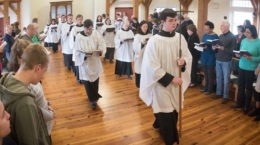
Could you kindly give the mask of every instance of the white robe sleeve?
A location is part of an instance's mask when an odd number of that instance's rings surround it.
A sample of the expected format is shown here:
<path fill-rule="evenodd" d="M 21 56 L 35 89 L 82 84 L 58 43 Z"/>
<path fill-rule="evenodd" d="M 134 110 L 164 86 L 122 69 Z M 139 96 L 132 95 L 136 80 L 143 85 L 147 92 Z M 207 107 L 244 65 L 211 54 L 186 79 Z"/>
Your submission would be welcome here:
<path fill-rule="evenodd" d="M 145 102 L 147 106 L 151 105 L 152 101 L 152 91 L 155 85 L 166 73 L 166 71 L 165 71 L 161 68 L 160 61 L 157 55 L 156 50 L 154 46 L 153 41 L 149 41 L 146 47 L 146 52 L 145 50 L 143 60 L 141 72 L 140 90 L 140 98 Z"/>
<path fill-rule="evenodd" d="M 76 31 L 75 26 L 73 29 L 72 27 L 71 33 L 69 37 L 69 44 L 71 49 L 75 48 L 74 47 L 75 41 L 74 40 L 76 36 Z"/>
<path fill-rule="evenodd" d="M 75 55 L 75 63 L 74 61 L 75 65 L 75 66 L 79 66 L 83 64 L 84 62 L 85 57 L 86 55 L 78 50 L 81 50 L 82 45 L 81 47 L 80 42 L 80 41 L 79 37 L 76 37 L 75 43 L 74 47 L 76 51 L 74 52 L 76 53 L 72 55 Z"/>
<path fill-rule="evenodd" d="M 116 33 L 115 40 L 115 49 L 119 49 L 121 44 L 120 33 L 120 31 Z"/>
<path fill-rule="evenodd" d="M 139 58 L 142 51 L 142 45 L 141 41 L 142 41 L 139 36 L 140 35 L 135 35 L 133 45 L 133 47 L 135 58 Z"/>
<path fill-rule="evenodd" d="M 101 50 L 102 52 L 102 56 L 105 56 L 106 50 L 106 44 L 104 38 L 100 35 L 102 34 L 96 33 L 97 34 L 97 38 L 98 42 L 97 40 L 98 44 L 98 50 Z"/>

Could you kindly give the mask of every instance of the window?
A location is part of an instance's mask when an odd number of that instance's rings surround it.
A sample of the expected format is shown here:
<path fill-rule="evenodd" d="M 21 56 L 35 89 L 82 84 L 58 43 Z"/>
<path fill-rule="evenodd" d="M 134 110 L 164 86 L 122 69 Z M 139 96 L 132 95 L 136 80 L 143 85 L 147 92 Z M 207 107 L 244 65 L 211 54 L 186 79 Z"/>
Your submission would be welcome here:
<path fill-rule="evenodd" d="M 242 7 L 249 8 L 253 8 L 252 4 L 250 0 L 232 0 L 232 7 Z"/>
<path fill-rule="evenodd" d="M 252 0 L 232 0 L 231 3 L 231 13 L 230 11 L 231 17 L 230 21 L 231 23 L 231 31 L 235 34 L 237 34 L 237 26 L 239 25 L 243 25 L 245 19 L 246 21 L 246 19 L 250 20 L 251 23 L 253 23 L 253 7 L 251 1 Z"/>

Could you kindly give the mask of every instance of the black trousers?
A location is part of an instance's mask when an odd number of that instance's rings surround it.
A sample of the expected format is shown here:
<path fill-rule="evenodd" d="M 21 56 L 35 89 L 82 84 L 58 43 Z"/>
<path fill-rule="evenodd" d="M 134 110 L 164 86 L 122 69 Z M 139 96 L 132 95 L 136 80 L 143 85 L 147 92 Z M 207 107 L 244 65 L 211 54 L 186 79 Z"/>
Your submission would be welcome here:
<path fill-rule="evenodd" d="M 197 84 L 197 71 L 199 58 L 195 57 L 194 56 L 192 61 L 191 76 L 191 83 L 193 84 Z"/>
<path fill-rule="evenodd" d="M 69 70 L 73 69 L 73 63 L 72 58 L 72 54 L 63 54 L 64 56 L 64 64 Z"/>
<path fill-rule="evenodd" d="M 79 76 L 79 67 L 74 65 L 73 69 L 74 67 L 74 70 L 73 70 L 76 77 L 76 80 L 79 81 L 80 81 Z"/>
<path fill-rule="evenodd" d="M 137 88 L 140 88 L 140 82 L 141 74 L 135 73 L 135 83 Z"/>
<path fill-rule="evenodd" d="M 52 45 L 53 52 L 56 53 L 58 50 L 58 43 L 54 43 L 50 44 Z"/>
<path fill-rule="evenodd" d="M 260 93 L 255 91 L 254 94 L 255 100 L 258 102 L 260 102 Z"/>
<path fill-rule="evenodd" d="M 177 127 L 178 117 L 178 113 L 175 111 L 174 111 L 170 113 L 158 113 L 154 114 L 156 118 L 155 123 L 153 124 L 157 124 L 158 128 L 159 126 L 160 133 L 163 138 L 166 145 L 171 145 L 176 142 L 179 144 L 179 137 Z"/>
<path fill-rule="evenodd" d="M 125 62 L 117 60 L 116 61 L 115 70 L 115 74 L 118 75 L 126 75 L 131 76 L 133 74 L 132 67 L 132 63 L 130 62 Z"/>
<path fill-rule="evenodd" d="M 98 99 L 102 97 L 98 92 L 99 88 L 99 77 L 97 80 L 93 82 L 87 81 L 83 81 L 84 86 L 89 100 L 90 102 L 94 102 L 98 101 Z"/>
<path fill-rule="evenodd" d="M 110 63 L 114 58 L 114 54 L 115 48 L 113 48 L 107 47 L 107 52 L 106 50 L 105 58 L 110 60 Z"/>
<path fill-rule="evenodd" d="M 254 92 L 253 83 L 255 79 L 255 76 L 254 71 L 249 71 L 241 69 L 239 69 L 238 85 L 238 89 L 237 104 L 238 106 L 243 108 L 244 110 L 248 110 L 250 106 L 252 98 L 253 92 Z"/>
<path fill-rule="evenodd" d="M 203 70 L 205 75 L 204 79 L 205 77 L 205 90 L 208 92 L 213 92 L 214 78 L 215 70 L 215 66 L 203 66 Z"/>

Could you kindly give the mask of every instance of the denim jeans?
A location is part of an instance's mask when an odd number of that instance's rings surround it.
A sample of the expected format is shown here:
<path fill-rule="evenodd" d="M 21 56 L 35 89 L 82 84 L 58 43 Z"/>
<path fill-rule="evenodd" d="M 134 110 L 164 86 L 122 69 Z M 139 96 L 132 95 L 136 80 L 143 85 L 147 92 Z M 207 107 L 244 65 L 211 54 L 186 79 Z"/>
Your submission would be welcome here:
<path fill-rule="evenodd" d="M 231 67 L 231 61 L 227 62 L 220 61 L 216 61 L 216 81 L 217 85 L 216 92 L 217 95 L 222 95 L 222 93 L 224 98 L 228 98 L 229 88 L 230 75 Z M 224 90 L 223 92 L 223 88 L 224 86 Z"/>

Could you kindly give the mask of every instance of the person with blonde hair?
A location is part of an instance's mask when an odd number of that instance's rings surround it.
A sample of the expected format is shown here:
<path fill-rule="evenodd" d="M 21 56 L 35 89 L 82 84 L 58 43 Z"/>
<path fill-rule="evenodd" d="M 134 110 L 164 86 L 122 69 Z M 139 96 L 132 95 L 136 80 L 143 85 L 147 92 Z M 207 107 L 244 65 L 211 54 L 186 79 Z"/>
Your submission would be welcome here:
<path fill-rule="evenodd" d="M 51 134 L 52 126 L 52 121 L 54 118 L 54 111 L 49 104 L 44 95 L 42 85 L 40 82 L 35 85 L 32 84 L 28 85 L 28 87 L 31 93 L 34 94 L 36 102 L 36 103 L 41 110 L 43 115 L 43 117 L 47 125 L 49 135 Z M 20 66 L 21 62 L 21 57 L 23 53 L 27 47 L 30 43 L 30 42 L 26 40 L 18 39 L 15 43 L 12 48 L 12 55 L 11 60 L 8 64 L 8 71 L 15 72 L 17 72 Z"/>
<path fill-rule="evenodd" d="M 17 144 L 36 145 L 50 145 L 51 141 L 43 116 L 42 112 L 40 108 L 35 101 L 35 95 L 27 88 L 31 84 L 35 85 L 41 81 L 48 67 L 49 61 L 47 52 L 45 48 L 39 44 L 29 44 L 26 48 L 21 56 L 19 70 L 15 73 L 11 72 L 4 75 L 0 80 L 0 86 L 1 98 L 7 111 L 10 115 L 15 117 L 10 118 L 11 126 L 11 132 L 10 136 Z"/>

